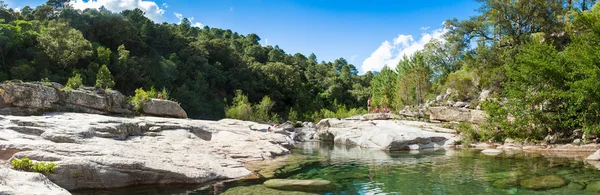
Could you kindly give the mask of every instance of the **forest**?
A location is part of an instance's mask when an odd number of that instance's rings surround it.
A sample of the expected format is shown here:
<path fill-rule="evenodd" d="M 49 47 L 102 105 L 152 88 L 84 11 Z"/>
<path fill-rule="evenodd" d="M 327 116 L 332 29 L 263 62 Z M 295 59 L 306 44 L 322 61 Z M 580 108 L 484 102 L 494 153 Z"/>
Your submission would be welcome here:
<path fill-rule="evenodd" d="M 542 0 L 520 1 L 477 0 L 481 5 L 476 15 L 464 20 L 450 19 L 443 23 L 447 32 L 442 39 L 429 42 L 424 49 L 404 58 L 397 64 L 389 64 L 379 72 L 359 75 L 356 67 L 341 57 L 333 62 L 318 61 L 316 55 L 288 54 L 277 46 L 262 46 L 257 34 L 241 35 L 231 30 L 207 27 L 192 27 L 190 21 L 184 18 L 179 24 L 155 23 L 144 16 L 142 11 L 138 9 L 114 13 L 105 9 L 76 10 L 69 6 L 68 0 L 50 0 L 37 8 L 25 7 L 16 12 L 0 1 L 0 80 L 49 81 L 67 84 L 68 79 L 81 80 L 83 85 L 116 89 L 133 98 L 141 92 L 160 90 L 169 93 L 169 98 L 180 103 L 191 118 L 216 119 L 227 117 L 265 122 L 287 120 L 316 120 L 326 117 L 342 117 L 365 113 L 366 101 L 371 96 L 375 106 L 391 106 L 393 110 L 419 106 L 452 88 L 451 99 L 479 106 L 489 114 L 488 121 L 468 133 L 474 140 L 499 141 L 509 138 L 539 140 L 550 134 L 568 134 L 579 128 L 588 135 L 597 135 L 600 131 L 600 9 L 594 0 Z M 479 103 L 479 93 L 484 90 L 491 91 L 491 98 Z"/>
<path fill-rule="evenodd" d="M 319 118 L 364 113 L 366 101 L 369 95 L 369 86 L 373 74 L 369 73 L 359 76 L 356 67 L 342 58 L 329 62 L 319 61 L 315 55 L 289 54 L 277 46 L 264 46 L 258 43 L 262 39 L 256 34 L 241 35 L 234 31 L 207 27 L 192 27 L 190 21 L 184 17 L 179 24 L 155 23 L 144 16 L 144 12 L 137 9 L 114 13 L 103 8 L 97 9 L 76 10 L 69 5 L 69 0 L 50 0 L 34 8 L 25 6 L 18 13 L 0 0 L 0 80 L 49 81 L 65 84 L 68 80 L 72 87 L 82 85 L 111 88 L 137 99 L 136 94 L 155 95 L 154 89 L 167 91 L 169 98 L 180 103 L 190 118 L 207 119 L 218 119 L 226 117 L 226 109 L 230 117 L 259 121 L 302 120 L 315 120 Z"/>

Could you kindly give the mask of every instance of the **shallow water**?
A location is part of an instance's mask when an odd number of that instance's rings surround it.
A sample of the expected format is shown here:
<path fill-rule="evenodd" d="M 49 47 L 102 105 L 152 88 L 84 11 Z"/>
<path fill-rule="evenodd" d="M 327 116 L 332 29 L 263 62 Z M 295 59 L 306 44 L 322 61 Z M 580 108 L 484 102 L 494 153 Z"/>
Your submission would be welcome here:
<path fill-rule="evenodd" d="M 579 154 L 567 153 L 565 155 L 531 153 L 506 153 L 496 156 L 488 156 L 483 154 L 478 150 L 454 150 L 448 149 L 430 150 L 415 152 L 386 152 L 354 147 L 349 148 L 341 146 L 326 145 L 314 142 L 308 142 L 296 149 L 293 155 L 301 155 L 312 163 L 294 162 L 302 165 L 300 169 L 294 169 L 290 172 L 276 174 L 278 178 L 301 179 L 320 179 L 329 180 L 335 183 L 337 190 L 330 192 L 319 192 L 322 194 L 475 194 L 598 194 L 581 188 L 600 180 L 600 171 L 584 162 L 582 157 L 588 154 Z M 212 194 L 218 194 L 224 192 L 233 187 L 259 185 L 261 181 L 237 181 L 199 186 L 147 186 L 110 190 L 77 192 L 76 194 Z M 554 175 L 561 177 L 570 185 L 553 189 L 539 190 L 530 190 L 520 186 L 521 181 L 536 177 Z"/>

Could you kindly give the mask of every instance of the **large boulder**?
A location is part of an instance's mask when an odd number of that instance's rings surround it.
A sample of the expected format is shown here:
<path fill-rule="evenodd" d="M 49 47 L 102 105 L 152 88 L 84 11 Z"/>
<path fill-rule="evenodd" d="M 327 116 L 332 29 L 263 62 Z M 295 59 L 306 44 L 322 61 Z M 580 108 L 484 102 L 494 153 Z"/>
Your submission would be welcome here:
<path fill-rule="evenodd" d="M 85 188 L 110 188 L 148 184 L 192 184 L 205 183 L 210 181 L 243 177 L 251 173 L 241 164 L 250 161 L 269 159 L 291 153 L 284 147 L 294 143 L 283 135 L 252 130 L 248 127 L 259 125 L 256 123 L 229 119 L 218 121 L 208 121 L 152 117 L 122 118 L 91 114 L 71 113 L 50 113 L 44 116 L 4 116 L 0 117 L 0 151 L 9 151 L 9 153 L 0 153 L 0 161 L 10 158 L 28 158 L 35 161 L 54 162 L 57 166 L 54 173 L 46 175 L 49 180 L 67 190 L 75 190 Z M 0 171 L 0 179 L 4 178 Z"/>
<path fill-rule="evenodd" d="M 187 118 L 187 116 L 186 112 L 182 109 L 178 103 L 173 101 L 167 100 L 151 99 L 151 100 L 145 103 L 142 108 L 143 109 L 143 113 L 150 115 L 157 116 L 172 117 L 179 118 Z"/>
<path fill-rule="evenodd" d="M 427 131 L 422 127 L 410 126 L 398 121 L 387 120 L 365 121 L 355 121 L 331 119 L 324 119 L 317 125 L 323 128 L 318 128 L 314 138 L 327 141 L 333 140 L 335 144 L 351 145 L 369 148 L 374 148 L 380 150 L 406 150 L 442 147 L 449 144 L 448 141 L 456 135 L 449 133 L 442 133 Z"/>
<path fill-rule="evenodd" d="M 59 102 L 60 99 L 56 89 L 50 86 L 39 84 L 32 83 L 12 82 L 5 82 L 0 84 L 0 108 L 11 106 L 41 110 L 48 110 L 54 108 L 56 103 Z"/>
<path fill-rule="evenodd" d="M 335 190 L 335 185 L 331 181 L 323 180 L 303 180 L 281 179 L 271 179 L 264 182 L 263 185 L 268 188 L 276 189 L 280 190 L 299 191 L 305 191 L 326 192 Z"/>
<path fill-rule="evenodd" d="M 114 90 L 106 89 L 108 90 L 87 87 L 74 90 L 66 91 L 64 96 L 64 101 L 68 110 L 83 112 L 87 113 L 102 114 L 107 114 L 111 113 L 120 114 L 128 114 L 132 113 L 127 105 L 127 103 L 124 97 L 120 92 Z"/>
<path fill-rule="evenodd" d="M 33 194 L 58 195 L 71 195 L 68 191 L 51 182 L 47 177 L 39 173 L 17 171 L 6 167 L 0 167 L 0 194 L 5 195 Z"/>
<path fill-rule="evenodd" d="M 444 121 L 453 122 L 469 122 L 478 124 L 487 120 L 488 115 L 485 111 L 469 109 L 441 106 L 439 107 L 432 107 L 428 108 L 427 112 L 430 117 L 430 120 Z"/>

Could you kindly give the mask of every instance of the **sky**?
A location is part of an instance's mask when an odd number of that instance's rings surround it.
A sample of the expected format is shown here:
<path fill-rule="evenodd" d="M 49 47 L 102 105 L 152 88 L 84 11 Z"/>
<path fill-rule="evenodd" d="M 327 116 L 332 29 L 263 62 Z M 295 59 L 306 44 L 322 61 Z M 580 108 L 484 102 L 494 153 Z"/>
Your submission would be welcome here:
<path fill-rule="evenodd" d="M 314 52 L 319 61 L 332 61 L 341 57 L 357 67 L 360 73 L 368 71 L 379 71 L 386 64 L 394 68 L 403 55 L 409 55 L 421 49 L 430 39 L 439 38 L 447 30 L 443 28 L 443 21 L 453 18 L 465 19 L 476 14 L 479 4 L 474 0 L 432 0 L 424 1 L 402 0 L 373 0 L 369 1 L 349 0 L 298 0 L 294 1 L 284 0 L 71 0 L 74 7 L 79 9 L 105 7 L 111 11 L 118 12 L 127 9 L 140 8 L 146 12 L 146 16 L 156 22 L 178 23 L 182 17 L 190 19 L 193 25 L 201 27 L 206 26 L 227 29 L 243 34 L 256 33 L 260 38 L 263 45 L 277 45 L 289 54 L 301 53 L 307 56 Z M 43 4 L 47 0 L 3 0 L 12 8 L 19 9 L 27 5 L 34 7 Z"/>

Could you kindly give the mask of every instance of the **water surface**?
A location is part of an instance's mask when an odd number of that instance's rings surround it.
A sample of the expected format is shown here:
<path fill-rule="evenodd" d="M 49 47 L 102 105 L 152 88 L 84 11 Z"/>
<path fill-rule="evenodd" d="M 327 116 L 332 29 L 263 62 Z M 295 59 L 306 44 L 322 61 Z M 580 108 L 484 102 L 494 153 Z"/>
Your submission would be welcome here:
<path fill-rule="evenodd" d="M 478 150 L 458 150 L 446 149 L 406 152 L 386 152 L 355 147 L 347 147 L 322 144 L 315 142 L 307 142 L 295 149 L 293 154 L 303 157 L 288 166 L 295 168 L 275 174 L 278 178 L 301 179 L 321 179 L 333 181 L 337 187 L 336 191 L 318 193 L 321 194 L 452 194 L 597 194 L 584 188 L 595 183 L 600 180 L 600 172 L 594 167 L 585 163 L 582 158 L 590 153 L 581 154 L 573 153 L 506 153 L 496 156 L 488 156 L 483 154 Z M 199 186 L 145 186 L 112 190 L 78 192 L 78 194 L 196 194 L 200 195 L 209 194 L 220 194 L 234 187 L 260 185 L 261 180 L 241 181 L 223 182 Z M 530 190 L 518 185 L 521 181 L 535 177 L 553 175 L 563 178 L 568 186 L 553 189 L 539 190 Z"/>

